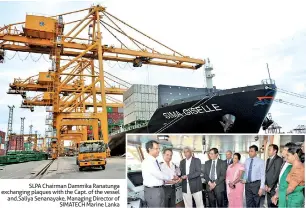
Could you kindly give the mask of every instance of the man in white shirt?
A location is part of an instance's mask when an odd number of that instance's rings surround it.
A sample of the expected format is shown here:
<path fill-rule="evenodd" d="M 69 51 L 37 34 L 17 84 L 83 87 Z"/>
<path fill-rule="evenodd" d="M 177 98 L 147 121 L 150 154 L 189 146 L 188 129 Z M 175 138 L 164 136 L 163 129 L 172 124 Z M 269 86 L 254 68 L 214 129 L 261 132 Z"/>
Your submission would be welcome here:
<path fill-rule="evenodd" d="M 164 198 L 165 196 L 164 187 L 165 181 L 168 181 L 180 179 L 177 176 L 173 177 L 163 173 L 159 164 L 156 158 L 159 156 L 160 149 L 159 144 L 158 142 L 152 140 L 146 143 L 146 150 L 148 154 L 148 156 L 143 160 L 142 165 L 142 173 L 144 189 L 144 197 L 146 201 L 148 207 L 156 208 L 159 207 L 164 207 L 164 202 L 165 202 Z"/>
<path fill-rule="evenodd" d="M 173 149 L 164 149 L 163 152 L 163 156 L 164 162 L 161 162 L 160 165 L 162 172 L 170 176 L 171 177 L 180 175 L 178 168 L 172 161 L 171 163 L 173 153 L 172 150 Z M 175 184 L 181 181 L 182 180 L 173 181 L 172 179 L 171 181 L 167 181 L 166 180 L 164 189 L 165 191 L 165 202 L 164 207 L 175 207 L 176 205 L 176 193 Z"/>
<path fill-rule="evenodd" d="M 201 162 L 199 158 L 192 157 L 192 152 L 191 148 L 185 146 L 184 150 L 184 154 L 186 158 L 180 162 L 180 168 L 182 176 L 181 178 L 183 179 L 182 184 L 183 199 L 186 208 L 192 208 L 193 206 L 192 198 L 194 198 L 195 202 L 197 208 L 204 208 L 203 201 L 202 192 L 203 188 L 201 178 Z"/>

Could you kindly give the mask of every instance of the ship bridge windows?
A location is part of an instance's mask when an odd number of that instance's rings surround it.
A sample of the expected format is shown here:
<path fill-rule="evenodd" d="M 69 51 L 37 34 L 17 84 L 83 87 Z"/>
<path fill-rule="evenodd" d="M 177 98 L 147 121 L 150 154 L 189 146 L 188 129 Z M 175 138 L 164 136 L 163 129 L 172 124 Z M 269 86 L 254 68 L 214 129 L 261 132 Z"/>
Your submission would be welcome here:
<path fill-rule="evenodd" d="M 180 162 L 182 159 L 181 155 L 181 151 L 177 150 L 173 150 L 172 161 L 176 166 L 179 166 Z"/>
<path fill-rule="evenodd" d="M 136 146 L 128 146 L 127 148 L 126 159 L 128 166 L 127 166 L 129 170 L 141 170 L 141 158 Z"/>
<path fill-rule="evenodd" d="M 200 152 L 195 152 L 194 155 L 194 157 L 199 158 L 201 160 L 201 164 L 203 164 L 207 161 L 209 160 L 207 154 L 204 154 Z"/>
<path fill-rule="evenodd" d="M 201 160 L 201 164 L 204 164 L 208 159 L 208 157 L 205 153 L 205 155 L 201 152 L 193 152 L 193 156 L 200 159 Z M 183 153 L 182 154 L 182 159 L 185 159 L 185 157 Z"/>

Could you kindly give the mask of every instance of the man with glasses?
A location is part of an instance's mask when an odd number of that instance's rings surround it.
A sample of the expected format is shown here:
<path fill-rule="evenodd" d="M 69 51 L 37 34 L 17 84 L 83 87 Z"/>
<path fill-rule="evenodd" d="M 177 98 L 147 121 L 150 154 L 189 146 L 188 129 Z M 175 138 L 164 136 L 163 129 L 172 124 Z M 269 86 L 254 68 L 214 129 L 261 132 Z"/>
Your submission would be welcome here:
<path fill-rule="evenodd" d="M 214 148 L 210 149 L 209 154 L 210 160 L 206 162 L 205 163 L 204 173 L 204 177 L 208 185 L 207 184 L 207 189 L 210 207 L 224 207 L 225 188 L 226 166 L 226 162 L 220 159 L 218 159 L 219 154 L 217 148 Z"/>
<path fill-rule="evenodd" d="M 142 165 L 142 173 L 144 189 L 144 197 L 148 207 L 156 208 L 157 207 L 164 207 L 165 201 L 165 196 L 164 187 L 165 181 L 169 181 L 173 180 L 174 181 L 180 179 L 176 176 L 171 176 L 164 173 L 162 171 L 158 161 L 157 162 L 157 158 L 159 155 L 160 150 L 159 143 L 153 140 L 148 142 L 145 145 L 148 156 L 143 160 Z"/>

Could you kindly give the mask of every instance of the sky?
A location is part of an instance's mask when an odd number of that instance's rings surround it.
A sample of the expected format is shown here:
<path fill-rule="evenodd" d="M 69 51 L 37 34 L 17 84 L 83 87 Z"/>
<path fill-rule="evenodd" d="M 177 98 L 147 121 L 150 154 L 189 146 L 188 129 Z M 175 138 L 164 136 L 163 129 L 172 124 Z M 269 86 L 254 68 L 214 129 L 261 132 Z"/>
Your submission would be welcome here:
<path fill-rule="evenodd" d="M 279 1 L 258 1 L 252 3 L 243 1 L 238 1 L 170 0 L 166 1 L 158 0 L 151 1 L 147 0 L 145 4 L 139 0 L 106 0 L 102 1 L 74 2 L 70 1 L 62 2 L 57 1 L 33 2 L 0 2 L 0 25 L 23 21 L 27 13 L 52 15 L 87 8 L 94 4 L 99 3 L 107 8 L 107 11 L 168 46 L 187 56 L 203 59 L 209 58 L 214 68 L 214 85 L 220 89 L 225 89 L 260 84 L 261 80 L 268 78 L 266 63 L 268 63 L 271 75 L 279 88 L 300 94 L 306 95 L 306 61 L 305 57 L 306 47 L 306 27 L 304 7 L 302 1 L 289 2 Z M 27 78 L 51 67 L 47 55 L 35 62 L 41 55 L 33 54 L 26 60 L 27 53 L 19 53 L 11 60 L 6 59 L 5 63 L 0 65 L 0 116 L 0 130 L 7 131 L 8 113 L 8 105 L 15 105 L 13 131 L 20 133 L 20 117 L 26 117 L 25 124 L 25 133 L 29 132 L 29 125 L 33 125 L 33 131 L 37 130 L 42 135 L 45 131 L 45 118 L 47 114 L 45 108 L 37 107 L 33 113 L 26 109 L 19 108 L 22 100 L 20 96 L 6 94 L 9 84 L 16 78 Z M 203 73 L 203 68 L 195 71 L 154 66 L 146 66 L 134 69 L 129 65 L 122 63 L 105 62 L 105 70 L 133 84 L 148 84 L 153 85 L 164 84 L 195 87 L 201 87 L 205 85 Z M 306 124 L 306 108 L 298 108 L 274 102 L 270 111 L 274 120 L 282 127 L 282 131 L 287 132 L 300 124 Z M 289 102 L 306 106 L 306 100 L 278 92 L 276 99 L 282 99 Z M 7 52 L 7 58 L 12 58 L 14 53 Z M 108 44 L 108 36 L 104 35 L 104 41 Z"/>

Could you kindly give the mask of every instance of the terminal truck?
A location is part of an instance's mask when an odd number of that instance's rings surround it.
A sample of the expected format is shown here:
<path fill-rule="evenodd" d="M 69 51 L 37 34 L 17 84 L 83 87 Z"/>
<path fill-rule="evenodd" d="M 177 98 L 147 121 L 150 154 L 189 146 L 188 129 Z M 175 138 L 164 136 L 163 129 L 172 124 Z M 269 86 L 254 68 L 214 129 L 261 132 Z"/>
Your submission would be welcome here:
<path fill-rule="evenodd" d="M 81 141 L 81 142 L 77 144 L 78 152 L 77 158 L 76 159 L 76 163 L 79 167 L 80 172 L 81 171 L 85 168 L 94 168 L 99 167 L 103 169 L 101 170 L 105 170 L 107 154 L 107 149 L 108 147 L 103 140 L 88 140 L 86 141 Z"/>

